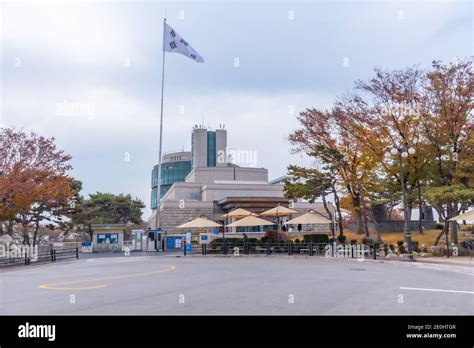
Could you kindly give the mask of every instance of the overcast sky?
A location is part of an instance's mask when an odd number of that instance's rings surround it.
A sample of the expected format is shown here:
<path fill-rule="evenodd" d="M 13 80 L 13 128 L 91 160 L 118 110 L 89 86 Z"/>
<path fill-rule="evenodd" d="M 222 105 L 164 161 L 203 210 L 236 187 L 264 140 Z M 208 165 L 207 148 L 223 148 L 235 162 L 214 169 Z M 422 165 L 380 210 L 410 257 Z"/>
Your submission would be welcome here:
<path fill-rule="evenodd" d="M 166 54 L 164 151 L 190 149 L 190 133 L 193 125 L 202 124 L 216 128 L 222 122 L 228 131 L 228 145 L 239 150 L 247 150 L 256 152 L 258 166 L 268 168 L 270 179 L 283 175 L 289 163 L 309 164 L 309 160 L 290 154 L 287 136 L 297 126 L 295 115 L 306 107 L 330 108 L 337 96 L 351 89 L 356 79 L 369 79 L 375 66 L 388 69 L 402 68 L 415 64 L 427 68 L 434 59 L 447 61 L 473 55 L 473 7 L 469 1 L 308 1 L 300 2 L 254 1 L 219 2 L 91 1 L 45 2 L 36 0 L 31 2 L 3 2 L 1 9 L 1 101 L 0 126 L 20 128 L 56 138 L 59 146 L 73 156 L 71 175 L 83 182 L 85 194 L 97 191 L 117 193 L 129 193 L 142 199 L 147 206 L 144 217 L 149 215 L 151 169 L 158 159 L 159 113 L 160 109 L 163 19 L 166 7 L 167 22 L 205 58 L 205 64 L 199 64 L 182 55 Z"/>

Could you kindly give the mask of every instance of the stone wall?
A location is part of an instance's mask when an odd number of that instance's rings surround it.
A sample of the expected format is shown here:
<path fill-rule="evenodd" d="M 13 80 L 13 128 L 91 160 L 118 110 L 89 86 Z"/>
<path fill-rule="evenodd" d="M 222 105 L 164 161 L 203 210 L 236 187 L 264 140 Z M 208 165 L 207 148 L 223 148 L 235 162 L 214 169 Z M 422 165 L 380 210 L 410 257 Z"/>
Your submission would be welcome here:
<path fill-rule="evenodd" d="M 213 202 L 196 202 L 184 201 L 184 207 L 180 207 L 180 202 L 165 202 L 165 203 L 160 213 L 160 225 L 163 231 L 182 233 L 186 232 L 182 229 L 178 229 L 175 227 L 190 221 L 203 215 L 213 218 Z"/>

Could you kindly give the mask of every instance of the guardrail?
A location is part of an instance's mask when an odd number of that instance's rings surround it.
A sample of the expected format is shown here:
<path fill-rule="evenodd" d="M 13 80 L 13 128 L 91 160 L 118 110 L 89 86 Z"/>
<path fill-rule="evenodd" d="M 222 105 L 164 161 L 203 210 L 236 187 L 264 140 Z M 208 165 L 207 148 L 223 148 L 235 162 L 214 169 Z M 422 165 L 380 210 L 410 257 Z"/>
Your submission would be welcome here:
<path fill-rule="evenodd" d="M 192 245 L 191 251 L 187 251 L 183 248 L 184 257 L 188 254 L 217 255 L 246 255 L 253 254 L 274 255 L 278 254 L 318 256 L 337 257 L 356 258 L 360 257 L 376 259 L 378 255 L 379 245 L 353 244 L 319 243 L 308 242 L 308 243 L 269 242 L 265 243 L 252 243 L 240 241 L 236 242 L 232 242 L 223 241 L 223 242 L 198 245 Z"/>
<path fill-rule="evenodd" d="M 16 252 L 12 257 L 9 253 L 8 256 L 0 257 L 0 267 L 18 265 L 23 264 L 26 266 L 33 264 L 36 264 L 44 262 L 56 262 L 57 260 L 73 258 L 78 259 L 79 257 L 79 247 L 59 248 L 52 248 L 48 247 L 46 248 L 42 248 L 34 253 L 30 253 L 22 252 L 18 255 Z"/>

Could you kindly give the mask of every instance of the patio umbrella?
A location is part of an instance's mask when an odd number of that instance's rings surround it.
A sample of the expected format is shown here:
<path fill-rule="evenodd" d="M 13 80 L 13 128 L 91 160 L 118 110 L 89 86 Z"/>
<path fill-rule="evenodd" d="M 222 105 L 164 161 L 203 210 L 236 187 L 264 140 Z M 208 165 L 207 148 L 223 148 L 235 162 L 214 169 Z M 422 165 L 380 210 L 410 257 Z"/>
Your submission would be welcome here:
<path fill-rule="evenodd" d="M 287 225 L 294 224 L 299 224 L 303 225 L 308 224 L 329 224 L 333 222 L 327 218 L 324 217 L 314 213 L 307 213 L 288 221 L 283 224 Z"/>
<path fill-rule="evenodd" d="M 291 215 L 298 214 L 298 212 L 294 210 L 287 208 L 283 206 L 278 205 L 277 207 L 270 209 L 260 214 L 260 215 L 265 216 L 272 217 L 287 216 Z"/>
<path fill-rule="evenodd" d="M 241 208 L 237 208 L 230 212 L 223 215 L 221 216 L 227 219 L 230 218 L 243 218 L 247 216 L 257 216 L 258 214 L 253 213 L 247 210 Z M 223 233 L 223 237 L 225 240 L 225 233 L 226 227 L 229 227 L 229 225 L 228 225 L 224 227 Z"/>
<path fill-rule="evenodd" d="M 298 212 L 283 206 L 278 205 L 277 207 L 268 210 L 260 214 L 261 216 L 272 217 L 276 217 L 277 219 L 277 231 L 279 228 L 279 217 L 288 216 L 296 214 L 298 214 Z"/>
<path fill-rule="evenodd" d="M 222 225 L 210 220 L 202 218 L 197 218 L 193 220 L 183 224 L 179 226 L 176 227 L 178 228 L 200 228 L 217 227 L 221 227 Z"/>
<path fill-rule="evenodd" d="M 237 208 L 237 209 L 223 215 L 222 216 L 222 217 L 227 218 L 242 218 L 247 216 L 256 215 L 254 216 L 258 215 L 247 210 L 241 208 Z"/>
<path fill-rule="evenodd" d="M 472 210 L 454 217 L 450 219 L 449 220 L 449 221 L 458 220 L 474 220 L 474 210 Z"/>
<path fill-rule="evenodd" d="M 273 225 L 274 223 L 270 221 L 262 219 L 252 215 L 253 216 L 248 216 L 232 223 L 227 226 L 230 227 L 247 227 L 256 226 Z"/>

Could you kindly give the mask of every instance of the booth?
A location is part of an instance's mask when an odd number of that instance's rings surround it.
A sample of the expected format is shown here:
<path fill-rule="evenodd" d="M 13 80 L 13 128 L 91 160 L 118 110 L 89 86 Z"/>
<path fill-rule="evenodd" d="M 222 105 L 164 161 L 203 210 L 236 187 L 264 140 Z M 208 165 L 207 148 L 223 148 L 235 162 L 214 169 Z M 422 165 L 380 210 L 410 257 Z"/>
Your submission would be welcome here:
<path fill-rule="evenodd" d="M 93 224 L 91 227 L 93 231 L 93 239 L 92 248 L 93 252 L 119 252 L 122 250 L 122 246 L 124 238 L 125 224 Z"/>
<path fill-rule="evenodd" d="M 147 237 L 146 242 L 145 251 L 157 251 L 162 250 L 162 230 L 160 229 L 149 229 L 146 231 Z"/>

